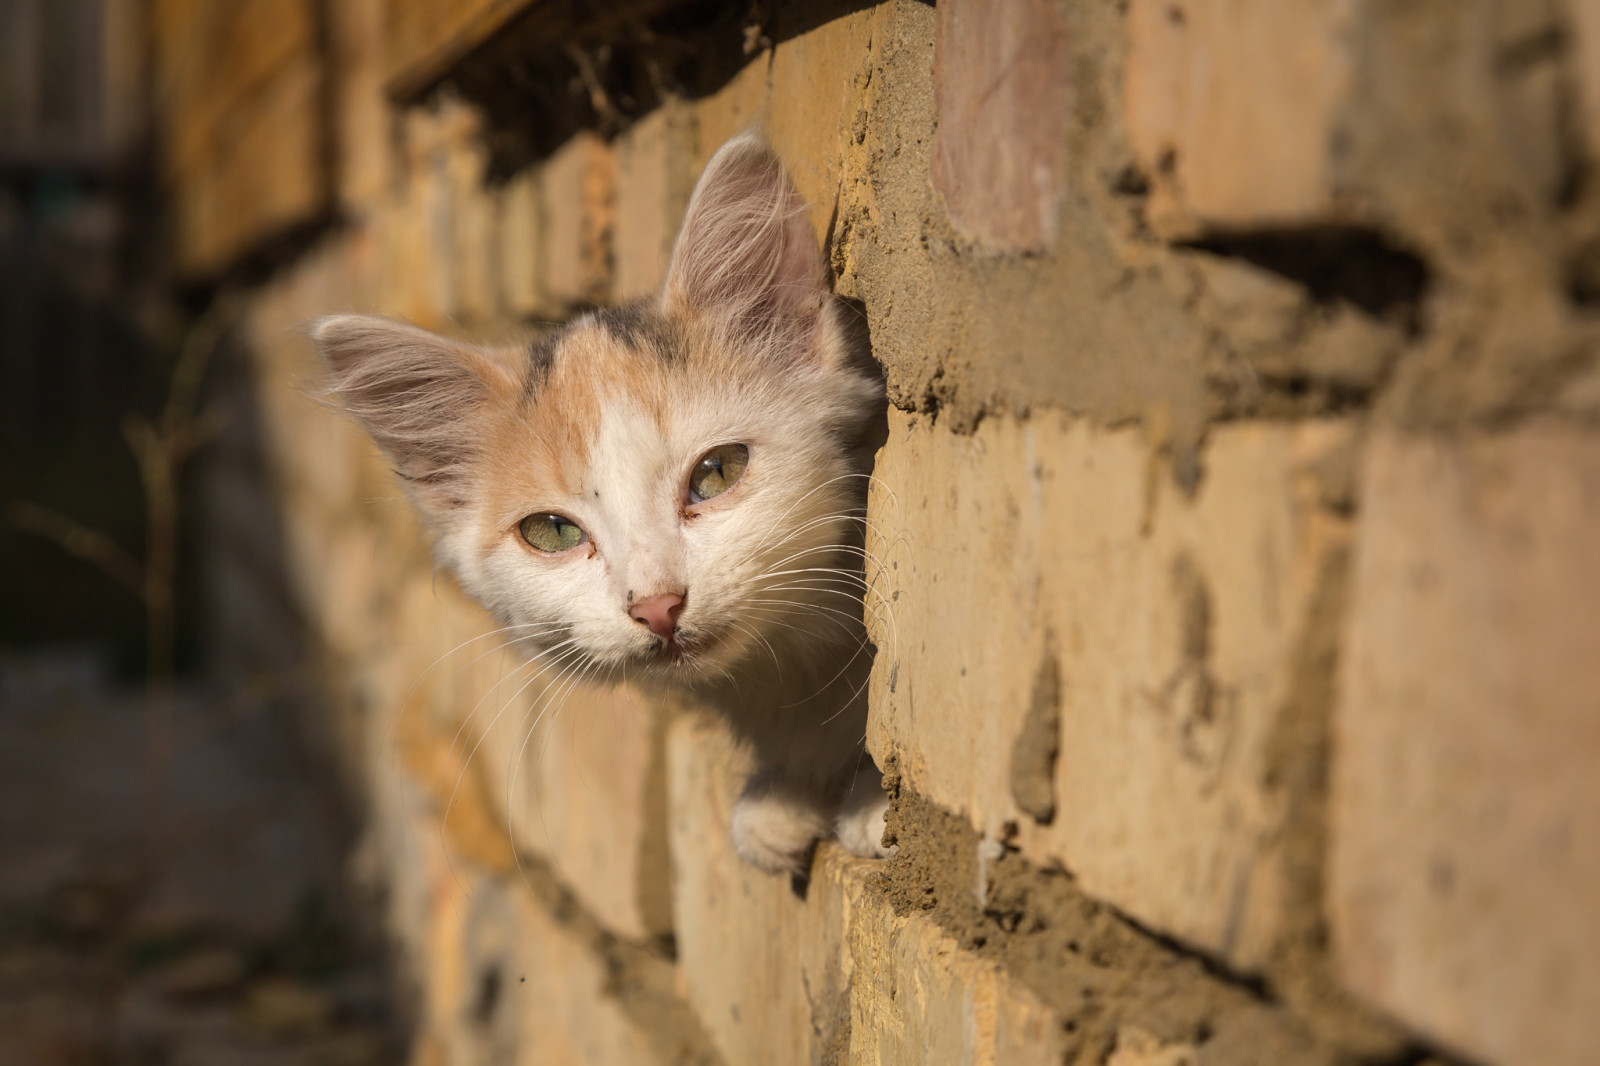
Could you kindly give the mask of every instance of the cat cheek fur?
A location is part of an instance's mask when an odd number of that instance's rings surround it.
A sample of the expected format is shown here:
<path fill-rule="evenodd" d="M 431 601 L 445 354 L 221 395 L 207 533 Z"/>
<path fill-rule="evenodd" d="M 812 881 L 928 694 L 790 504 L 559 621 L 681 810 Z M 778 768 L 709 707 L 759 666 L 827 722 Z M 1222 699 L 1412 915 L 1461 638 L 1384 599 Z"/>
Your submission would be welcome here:
<path fill-rule="evenodd" d="M 398 323 L 362 316 L 334 316 L 312 328 L 337 394 L 383 450 L 436 534 L 436 555 L 556 675 L 655 680 L 686 687 L 729 720 L 752 754 L 754 771 L 735 812 L 732 830 L 741 855 L 766 870 L 799 870 L 814 840 L 832 829 L 856 853 L 881 855 L 882 794 L 860 746 L 865 720 L 866 640 L 860 598 L 866 464 L 855 443 L 883 406 L 882 383 L 853 350 L 844 309 L 828 290 L 824 265 L 798 195 L 768 145 L 745 134 L 720 149 L 695 190 L 658 300 L 592 313 L 520 350 L 494 351 L 462 345 Z M 685 496 L 686 473 L 706 450 L 731 442 L 751 449 L 744 476 L 722 496 L 691 508 Z M 546 556 L 522 542 L 516 528 L 522 516 L 558 512 L 586 530 L 586 545 Z M 673 642 L 663 642 L 628 612 L 634 602 L 658 596 L 682 596 Z"/>

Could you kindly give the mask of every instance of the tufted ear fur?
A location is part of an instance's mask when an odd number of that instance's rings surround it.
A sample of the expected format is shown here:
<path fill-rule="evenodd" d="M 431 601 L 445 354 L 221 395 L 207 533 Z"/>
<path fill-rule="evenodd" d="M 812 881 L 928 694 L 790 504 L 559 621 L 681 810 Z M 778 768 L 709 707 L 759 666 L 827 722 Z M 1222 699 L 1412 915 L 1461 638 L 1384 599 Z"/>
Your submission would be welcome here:
<path fill-rule="evenodd" d="M 747 132 L 729 141 L 714 155 L 696 187 L 675 246 L 662 295 L 662 308 L 669 313 L 715 317 L 748 340 L 770 340 L 796 354 L 811 343 L 829 295 L 823 261 L 803 204 L 777 155 L 760 135 Z"/>
<path fill-rule="evenodd" d="M 316 320 L 310 332 L 330 372 L 332 391 L 386 454 L 423 509 L 435 518 L 464 502 L 462 482 L 482 436 L 479 423 L 486 411 L 515 383 L 490 353 L 468 347 L 415 327 L 373 316 L 337 315 Z"/>

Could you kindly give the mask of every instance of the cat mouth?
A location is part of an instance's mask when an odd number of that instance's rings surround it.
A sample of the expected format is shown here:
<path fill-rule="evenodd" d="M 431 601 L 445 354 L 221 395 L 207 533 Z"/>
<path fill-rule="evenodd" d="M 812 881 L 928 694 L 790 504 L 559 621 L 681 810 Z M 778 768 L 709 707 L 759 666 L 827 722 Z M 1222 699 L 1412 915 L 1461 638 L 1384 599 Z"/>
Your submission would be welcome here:
<path fill-rule="evenodd" d="M 698 632 L 691 634 L 678 634 L 671 638 L 656 638 L 654 645 L 646 654 L 647 660 L 652 663 L 676 666 L 691 667 L 704 660 L 706 653 L 712 650 L 719 642 L 715 635 L 703 632 Z"/>

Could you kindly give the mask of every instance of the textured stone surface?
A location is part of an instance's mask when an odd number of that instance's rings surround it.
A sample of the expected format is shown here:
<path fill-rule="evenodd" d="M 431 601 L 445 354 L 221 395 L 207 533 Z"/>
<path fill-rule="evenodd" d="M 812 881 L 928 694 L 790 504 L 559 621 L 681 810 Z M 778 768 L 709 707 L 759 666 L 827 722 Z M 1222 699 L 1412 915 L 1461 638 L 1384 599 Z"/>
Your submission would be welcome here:
<path fill-rule="evenodd" d="M 731 1064 L 802 1064 L 836 1060 L 850 1037 L 851 957 L 844 940 L 859 904 L 863 876 L 872 864 L 850 858 L 833 846 L 820 848 L 803 900 L 786 879 L 766 875 L 745 864 L 734 852 L 727 828 L 738 783 L 732 772 L 736 763 L 730 733 L 713 723 L 689 717 L 674 722 L 669 732 L 668 759 L 674 912 L 684 997 L 695 1009 L 724 1059 Z"/>
<path fill-rule="evenodd" d="M 1148 924 L 1246 967 L 1259 966 L 1280 924 L 1278 835 L 1283 815 L 1281 800 L 1266 782 L 1270 746 L 1293 694 L 1295 658 L 1329 552 L 1341 542 L 1339 524 L 1319 510 L 1315 465 L 1347 444 L 1348 428 L 1334 421 L 1290 426 L 1243 425 L 1218 429 L 1197 461 L 1205 474 L 1192 500 L 1173 483 L 1168 463 L 1136 431 L 1103 431 L 1054 416 L 986 421 L 971 437 L 943 433 L 923 419 L 891 414 L 891 434 L 876 467 L 869 548 L 880 558 L 868 611 L 878 649 L 869 747 L 880 760 L 894 754 L 914 790 L 968 816 L 990 837 L 1014 836 L 1026 855 L 1065 863 L 1089 890 Z M 1055 819 L 1041 825 L 1017 803 L 1013 747 L 1035 705 L 1058 702 L 1059 746 L 1052 778 Z M 997 517 L 976 526 L 957 517 L 971 512 Z"/>
<path fill-rule="evenodd" d="M 938 122 L 933 151 L 932 180 L 960 230 L 1003 247 L 1040 252 L 1054 239 L 1063 177 L 1066 129 L 1071 110 L 1066 26 L 1060 6 L 1052 0 L 1030 0 L 995 6 L 978 0 L 958 0 L 938 6 L 934 67 Z"/>
<path fill-rule="evenodd" d="M 547 306 L 543 277 L 540 271 L 543 227 L 540 216 L 541 202 L 538 170 L 530 169 L 516 174 L 501 190 L 497 272 L 503 309 L 511 315 L 525 316 L 541 313 Z"/>
<path fill-rule="evenodd" d="M 545 291 L 558 302 L 573 303 L 605 299 L 611 283 L 612 243 L 615 221 L 615 157 L 604 141 L 592 134 L 582 133 L 560 149 L 545 165 L 541 189 L 543 204 L 541 217 L 545 225 Z"/>
<path fill-rule="evenodd" d="M 877 8 L 834 19 L 805 34 L 779 44 L 772 57 L 763 112 L 763 129 L 786 160 L 796 160 L 789 168 L 819 238 L 827 233 L 838 208 L 842 142 L 859 131 L 853 129 L 875 55 L 875 44 L 892 14 L 891 9 Z"/>
<path fill-rule="evenodd" d="M 654 293 L 664 278 L 674 239 L 693 187 L 689 174 L 692 133 L 687 110 L 673 102 L 636 123 L 617 142 L 617 215 L 614 245 L 615 277 L 613 297 L 619 303 Z"/>
<path fill-rule="evenodd" d="M 512 837 L 526 854 L 543 856 L 600 924 L 621 936 L 638 939 L 663 935 L 672 931 L 665 834 L 666 819 L 662 745 L 663 701 L 633 689 L 586 686 L 566 692 L 565 685 L 536 683 L 520 697 L 515 694 L 528 670 L 518 671 L 514 656 L 498 667 L 513 679 L 488 698 L 468 732 L 485 737 L 480 751 L 486 783 Z"/>
<path fill-rule="evenodd" d="M 1343 973 L 1356 991 L 1438 1038 L 1492 1062 L 1574 1064 L 1591 1061 L 1600 1033 L 1591 1005 L 1600 1001 L 1600 776 L 1595 772 L 1600 730 L 1600 437 L 1591 430 L 1537 423 L 1456 441 L 1382 433 L 1374 441 L 1363 470 L 1363 516 L 1336 731 L 1331 898 L 1336 945 Z"/>
<path fill-rule="evenodd" d="M 209 573 L 230 629 L 309 648 L 336 698 L 309 726 L 375 812 L 361 866 L 390 890 L 391 925 L 421 988 L 415 1062 L 640 1059 L 630 1023 L 660 1052 L 687 1031 L 698 1061 L 875 1061 L 1189 1063 L 1400 1061 L 1418 1039 L 1496 1065 L 1571 1061 L 1594 989 L 1594 849 L 1594 797 L 1576 753 L 1593 752 L 1591 624 L 1593 431 L 1514 424 L 1549 404 L 1592 424 L 1596 393 L 1591 189 L 1593 6 L 1584 0 L 1479 4 L 1213 3 L 892 2 L 850 12 L 787 1 L 738 9 L 704 32 L 591 9 L 620 35 L 589 55 L 619 113 L 498 185 L 484 167 L 555 103 L 462 100 L 514 70 L 478 70 L 416 107 L 374 94 L 373 64 L 406 63 L 361 26 L 431 13 L 412 71 L 447 67 L 493 5 L 334 0 L 326 30 L 348 78 L 295 83 L 331 114 L 342 222 L 244 286 L 246 379 L 229 385 L 225 467 L 208 478 L 229 546 Z M 632 692 L 544 691 L 490 635 L 493 624 L 433 567 L 404 493 L 369 444 L 296 390 L 318 371 L 296 325 L 330 310 L 373 310 L 486 341 L 655 287 L 693 176 L 729 135 L 758 122 L 788 162 L 845 295 L 858 299 L 895 406 L 872 500 L 873 752 L 898 758 L 902 809 L 958 811 L 906 822 L 898 865 L 866 866 L 823 847 L 805 897 L 738 862 L 726 833 L 734 757 L 720 729 L 680 720 L 667 744 L 662 709 Z M 234 45 L 257 92 L 192 153 L 226 149 L 277 112 L 289 175 L 253 211 L 309 181 L 279 71 L 321 69 L 293 48 L 294 19 Z M 955 826 L 978 867 L 924 912 L 910 856 Z M 1447 427 L 1452 443 L 1380 436 L 1361 476 L 1366 427 L 1397 418 Z M 641 118 L 624 98 L 665 71 L 692 92 Z M 228 198 L 200 182 L 180 206 L 227 241 Z M 1345 666 L 1332 803 L 1325 777 L 1336 662 Z M 1366 525 L 1354 614 L 1345 619 L 1349 533 Z M 1183 946 L 1124 927 L 1108 957 L 1106 904 Z M 1073 907 L 1047 892 L 1071 875 Z M 1341 1000 L 1340 976 L 1372 1009 Z M 492 47 L 465 64 L 508 62 Z"/>
<path fill-rule="evenodd" d="M 642 1066 L 667 1061 L 662 1052 L 619 1006 L 610 987 L 612 979 L 602 959 L 525 893 L 512 893 L 506 961 L 501 970 L 506 1002 L 500 1010 L 515 1020 L 516 1059 L 517 1066 Z"/>
<path fill-rule="evenodd" d="M 915 915 L 900 918 L 882 900 L 869 896 L 850 931 L 850 950 L 855 976 L 849 1062 L 881 1066 L 906 1066 L 934 1062 L 963 1066 L 1004 1063 L 1019 1066 L 1046 1066 L 1064 1061 L 1065 1048 L 1059 1017 L 1005 974 L 999 966 L 966 952 L 925 918 Z"/>
<path fill-rule="evenodd" d="M 1128 135 L 1140 163 L 1152 181 L 1151 222 L 1163 233 L 1182 234 L 1202 229 L 1306 224 L 1328 216 L 1332 208 L 1332 162 L 1338 125 L 1354 74 L 1355 6 L 1336 0 L 1283 5 L 1269 0 L 1135 0 L 1129 7 L 1125 102 Z"/>
<path fill-rule="evenodd" d="M 1600 154 L 1600 4 L 1592 0 L 1568 0 L 1567 7 L 1574 31 L 1577 57 L 1576 68 L 1579 74 L 1584 126 L 1591 155 Z"/>

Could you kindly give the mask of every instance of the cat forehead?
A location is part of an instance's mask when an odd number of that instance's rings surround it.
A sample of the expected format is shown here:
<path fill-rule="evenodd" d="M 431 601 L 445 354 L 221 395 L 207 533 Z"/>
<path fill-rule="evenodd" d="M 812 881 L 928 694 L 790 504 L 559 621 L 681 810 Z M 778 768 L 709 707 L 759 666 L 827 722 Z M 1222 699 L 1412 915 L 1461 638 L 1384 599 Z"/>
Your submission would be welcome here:
<path fill-rule="evenodd" d="M 652 307 L 636 306 L 589 313 L 560 332 L 535 341 L 528 347 L 521 397 L 509 409 L 515 415 L 501 420 L 498 437 L 486 451 L 498 469 L 491 476 L 524 482 L 530 477 L 559 492 L 577 494 L 594 482 L 594 465 L 674 441 L 685 443 L 716 433 L 729 418 L 749 414 L 770 392 L 754 367 L 689 332 Z"/>

